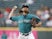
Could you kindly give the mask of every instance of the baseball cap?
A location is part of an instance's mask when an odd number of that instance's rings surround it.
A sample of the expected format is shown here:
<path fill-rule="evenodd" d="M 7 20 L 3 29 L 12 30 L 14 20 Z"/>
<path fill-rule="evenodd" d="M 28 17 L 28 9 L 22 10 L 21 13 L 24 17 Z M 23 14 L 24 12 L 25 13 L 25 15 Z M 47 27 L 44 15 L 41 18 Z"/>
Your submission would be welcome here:
<path fill-rule="evenodd" d="M 26 7 L 29 8 L 29 6 L 27 5 L 23 5 L 22 8 Z"/>

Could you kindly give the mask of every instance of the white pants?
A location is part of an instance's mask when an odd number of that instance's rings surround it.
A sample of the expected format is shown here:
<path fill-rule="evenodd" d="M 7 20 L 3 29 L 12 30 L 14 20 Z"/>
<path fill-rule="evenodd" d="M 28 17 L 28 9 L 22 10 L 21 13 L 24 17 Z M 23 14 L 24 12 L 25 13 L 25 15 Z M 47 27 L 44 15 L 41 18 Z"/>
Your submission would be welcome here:
<path fill-rule="evenodd" d="M 35 39 L 35 38 L 32 33 L 28 33 L 30 34 L 28 36 L 22 35 L 20 32 L 18 38 L 19 39 Z"/>

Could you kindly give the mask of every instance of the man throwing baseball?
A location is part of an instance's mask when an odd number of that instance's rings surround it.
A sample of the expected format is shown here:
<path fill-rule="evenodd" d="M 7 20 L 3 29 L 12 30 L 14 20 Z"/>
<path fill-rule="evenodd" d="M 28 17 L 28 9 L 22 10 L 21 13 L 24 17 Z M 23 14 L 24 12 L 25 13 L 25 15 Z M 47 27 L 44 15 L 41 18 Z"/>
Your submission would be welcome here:
<path fill-rule="evenodd" d="M 16 21 L 18 23 L 19 31 L 20 32 L 18 38 L 19 39 L 35 39 L 35 38 L 32 33 L 31 31 L 32 25 L 34 26 L 40 26 L 41 25 L 41 21 L 40 21 L 39 17 L 38 17 L 35 15 L 29 13 L 29 7 L 27 5 L 23 5 L 21 9 L 21 15 L 17 16 L 13 16 L 13 13 L 17 8 L 15 5 L 12 9 L 12 10 L 9 15 L 9 19 L 13 21 Z M 37 20 L 35 21 L 38 23 L 34 24 L 35 23 L 32 24 L 31 21 L 33 18 Z"/>

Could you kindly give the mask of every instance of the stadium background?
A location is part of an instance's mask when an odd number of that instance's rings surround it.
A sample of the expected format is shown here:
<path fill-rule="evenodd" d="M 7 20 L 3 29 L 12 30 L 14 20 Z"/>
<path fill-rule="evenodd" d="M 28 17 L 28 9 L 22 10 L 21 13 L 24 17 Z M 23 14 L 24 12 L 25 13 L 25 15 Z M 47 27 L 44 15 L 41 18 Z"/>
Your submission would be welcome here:
<path fill-rule="evenodd" d="M 32 29 L 38 32 L 38 39 L 52 39 L 52 28 L 51 27 L 43 26 L 38 28 L 34 28 Z M 11 8 L 15 5 L 17 5 L 20 9 L 22 5 L 21 6 L 21 2 L 22 4 L 26 2 L 26 0 L 17 0 L 13 1 L 15 0 L 11 1 L 6 1 L 0 0 L 0 9 L 3 14 L 5 10 L 8 6 L 9 7 Z M 52 8 L 52 0 L 33 0 L 36 1 L 32 4 L 28 6 L 31 8 L 29 8 L 32 13 L 33 11 L 33 15 L 37 9 L 40 9 L 41 5 L 48 6 L 46 7 Z M 0 18 L 0 22 L 1 20 L 0 24 L 1 28 L 0 26 L 0 30 L 10 30 L 8 29 L 13 30 L 18 30 L 16 27 L 12 26 L 13 27 L 8 27 L 4 24 L 4 26 L 1 22 L 3 21 L 4 23 L 3 19 L 4 18 Z M 17 10 L 15 13 L 17 13 L 19 11 Z M 2 25 L 1 26 L 1 24 L 2 24 Z M 11 26 L 11 25 L 10 24 L 10 26 Z M 2 27 L 3 26 L 5 27 Z"/>

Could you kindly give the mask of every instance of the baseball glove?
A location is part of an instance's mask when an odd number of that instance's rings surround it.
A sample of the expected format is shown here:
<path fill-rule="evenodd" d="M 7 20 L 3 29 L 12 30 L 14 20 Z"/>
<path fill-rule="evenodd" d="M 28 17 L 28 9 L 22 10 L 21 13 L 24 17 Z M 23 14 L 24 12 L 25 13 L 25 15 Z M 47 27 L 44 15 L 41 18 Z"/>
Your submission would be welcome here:
<path fill-rule="evenodd" d="M 32 18 L 31 23 L 34 28 L 35 28 L 37 23 L 35 18 Z"/>

